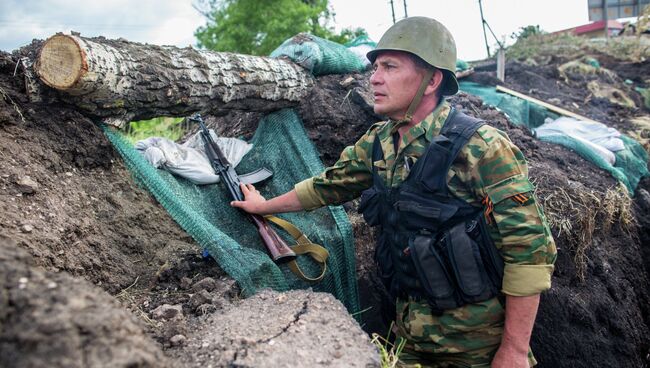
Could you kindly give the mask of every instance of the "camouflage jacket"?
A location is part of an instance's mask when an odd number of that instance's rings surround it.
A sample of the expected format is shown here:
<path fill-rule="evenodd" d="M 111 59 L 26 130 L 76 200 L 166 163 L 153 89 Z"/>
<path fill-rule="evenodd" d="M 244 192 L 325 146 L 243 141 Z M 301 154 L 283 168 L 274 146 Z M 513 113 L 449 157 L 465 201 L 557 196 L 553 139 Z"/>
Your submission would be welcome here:
<path fill-rule="evenodd" d="M 556 248 L 546 220 L 534 194 L 534 187 L 529 181 L 527 164 L 521 152 L 509 139 L 505 133 L 488 125 L 482 125 L 461 151 L 447 174 L 447 183 L 451 193 L 477 207 L 484 207 L 489 217 L 490 233 L 504 258 L 505 264 L 502 292 L 509 295 L 520 296 L 534 295 L 549 288 L 556 255 Z M 346 147 L 337 162 L 319 175 L 296 184 L 295 188 L 302 206 L 308 210 L 331 204 L 340 204 L 355 198 L 372 185 L 372 144 L 378 134 L 385 155 L 384 160 L 374 163 L 378 168 L 387 186 L 395 187 L 404 181 L 408 174 L 405 164 L 406 158 L 413 164 L 424 153 L 432 138 L 438 135 L 451 109 L 448 103 L 443 102 L 420 123 L 410 128 L 401 138 L 397 153 L 394 147 L 392 135 L 400 127 L 394 121 L 376 123 L 352 146 Z M 485 308 L 483 306 L 468 305 L 460 308 L 460 315 L 472 314 L 472 308 Z"/>

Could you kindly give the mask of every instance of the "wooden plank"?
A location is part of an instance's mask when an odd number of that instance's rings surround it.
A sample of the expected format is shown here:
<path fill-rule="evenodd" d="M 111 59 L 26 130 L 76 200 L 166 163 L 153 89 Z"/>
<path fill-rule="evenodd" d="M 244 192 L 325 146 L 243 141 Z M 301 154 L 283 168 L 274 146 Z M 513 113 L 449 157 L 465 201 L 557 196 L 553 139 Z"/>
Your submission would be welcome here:
<path fill-rule="evenodd" d="M 466 77 L 474 73 L 474 69 L 472 68 L 467 69 L 462 71 L 457 71 L 456 74 L 456 78 L 459 79 Z"/>
<path fill-rule="evenodd" d="M 497 52 L 497 77 L 501 82 L 505 82 L 505 52 L 501 47 Z"/>
<path fill-rule="evenodd" d="M 519 92 L 510 89 L 502 86 L 496 86 L 496 91 L 504 92 L 509 94 L 537 104 L 557 113 L 566 116 L 572 117 L 578 120 L 590 122 L 597 122 L 593 120 L 586 117 L 554 105 L 548 103 L 544 101 L 531 97 Z"/>

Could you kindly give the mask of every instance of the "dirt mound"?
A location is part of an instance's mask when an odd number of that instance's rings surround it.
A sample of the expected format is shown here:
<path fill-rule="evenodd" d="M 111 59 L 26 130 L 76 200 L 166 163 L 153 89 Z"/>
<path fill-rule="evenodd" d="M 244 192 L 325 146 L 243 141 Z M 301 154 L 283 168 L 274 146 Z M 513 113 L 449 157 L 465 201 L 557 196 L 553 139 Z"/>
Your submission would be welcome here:
<path fill-rule="evenodd" d="M 0 237 L 0 323 L 2 329 L 0 336 L 0 367 L 103 367 L 107 366 L 126 367 L 170 367 L 169 361 L 160 348 L 138 325 L 131 314 L 127 312 L 109 295 L 81 278 L 72 278 L 69 274 L 47 272 L 35 267 L 29 255 L 9 239 Z"/>

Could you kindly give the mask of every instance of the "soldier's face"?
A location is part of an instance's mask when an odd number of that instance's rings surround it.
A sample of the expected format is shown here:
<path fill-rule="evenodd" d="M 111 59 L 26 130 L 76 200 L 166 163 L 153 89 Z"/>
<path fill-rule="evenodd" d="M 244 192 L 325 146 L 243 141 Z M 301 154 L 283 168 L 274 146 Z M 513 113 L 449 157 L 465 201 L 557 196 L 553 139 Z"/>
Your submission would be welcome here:
<path fill-rule="evenodd" d="M 370 79 L 371 84 L 374 95 L 374 109 L 375 113 L 388 116 L 393 119 L 402 119 L 406 113 L 411 102 L 416 94 L 424 74 L 422 70 L 418 68 L 412 58 L 407 53 L 396 51 L 385 51 L 378 55 L 373 65 L 374 71 Z"/>

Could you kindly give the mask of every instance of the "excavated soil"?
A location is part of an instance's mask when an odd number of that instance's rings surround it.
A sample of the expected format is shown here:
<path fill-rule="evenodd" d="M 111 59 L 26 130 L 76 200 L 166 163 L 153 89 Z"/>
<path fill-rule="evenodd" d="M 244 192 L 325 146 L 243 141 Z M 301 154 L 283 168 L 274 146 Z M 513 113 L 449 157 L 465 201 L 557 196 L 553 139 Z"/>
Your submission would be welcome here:
<path fill-rule="evenodd" d="M 180 229 L 150 195 L 137 186 L 97 125 L 81 113 L 57 101 L 55 94 L 42 104 L 28 102 L 20 68 L 14 75 L 18 55 L 0 54 L 0 210 L 0 366 L 14 367 L 251 366 L 377 366 L 377 358 L 368 338 L 332 296 L 306 291 L 279 293 L 267 291 L 242 301 L 236 284 L 210 259 L 203 259 L 194 241 Z M 559 247 L 552 289 L 544 293 L 531 345 L 542 367 L 647 366 L 650 361 L 650 242 L 650 179 L 642 180 L 631 203 L 616 195 L 616 180 L 569 150 L 533 139 L 530 133 L 509 123 L 503 113 L 483 105 L 480 99 L 462 93 L 450 99 L 452 105 L 487 121 L 506 132 L 525 154 Z M 311 94 L 297 108 L 325 164 L 333 164 L 342 148 L 357 140 L 378 117 L 374 115 L 368 97 L 367 74 L 321 76 Z M 635 129 L 627 120 L 649 113 L 641 108 L 622 108 L 602 99 L 588 98 L 583 84 L 558 78 L 557 67 L 567 60 L 552 60 L 534 67 L 518 62 L 508 63 L 507 86 L 542 99 L 557 98 L 563 106 L 623 130 Z M 345 205 L 354 227 L 357 250 L 357 268 L 362 302 L 364 330 L 385 335 L 391 315 L 372 260 L 374 235 L 356 213 L 355 201 Z M 249 137 L 255 130 L 260 114 L 235 112 L 207 119 L 223 135 Z M 614 84 L 623 89 L 625 79 L 647 80 L 647 64 L 624 64 Z M 472 77 L 475 81 L 494 82 L 493 74 L 484 71 Z M 616 60 L 603 58 L 600 64 L 618 73 Z"/>
<path fill-rule="evenodd" d="M 282 294 L 266 291 L 250 299 L 241 299 L 238 287 L 211 258 L 202 258 L 200 249 L 151 196 L 136 184 L 97 124 L 58 100 L 50 91 L 46 103 L 30 103 L 27 98 L 21 71 L 14 75 L 16 58 L 0 53 L 0 197 L 0 367 L 153 367 L 308 366 L 369 367 L 378 366 L 377 353 L 369 338 L 339 302 L 327 294 L 304 291 Z"/>

